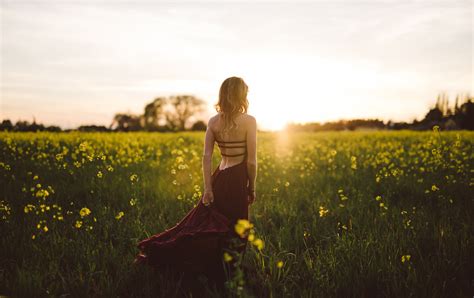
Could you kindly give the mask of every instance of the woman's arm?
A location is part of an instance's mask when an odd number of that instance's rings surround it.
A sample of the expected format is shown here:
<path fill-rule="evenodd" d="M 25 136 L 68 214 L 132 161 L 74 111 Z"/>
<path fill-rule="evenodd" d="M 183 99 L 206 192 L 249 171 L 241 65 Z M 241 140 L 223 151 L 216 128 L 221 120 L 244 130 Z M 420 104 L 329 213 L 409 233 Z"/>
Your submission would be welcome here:
<path fill-rule="evenodd" d="M 202 162 L 202 167 L 204 183 L 204 193 L 212 192 L 211 170 L 212 162 L 212 157 L 214 146 L 215 139 L 212 131 L 210 127 L 212 117 L 208 123 L 205 135 L 205 139 L 204 146 Z"/>
<path fill-rule="evenodd" d="M 249 179 L 249 192 L 254 191 L 256 186 L 257 164 L 257 151 L 256 153 L 257 138 L 256 140 L 257 128 L 256 119 L 251 116 L 250 119 L 250 123 L 249 128 L 247 132 L 247 150 L 248 154 L 247 161 L 247 168 Z"/>

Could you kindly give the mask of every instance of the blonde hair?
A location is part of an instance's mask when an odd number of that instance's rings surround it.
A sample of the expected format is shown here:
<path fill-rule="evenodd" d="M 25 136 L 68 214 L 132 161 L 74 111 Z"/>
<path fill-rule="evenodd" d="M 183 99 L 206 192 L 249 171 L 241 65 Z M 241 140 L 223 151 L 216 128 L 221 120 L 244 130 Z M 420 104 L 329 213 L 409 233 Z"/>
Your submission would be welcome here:
<path fill-rule="evenodd" d="M 234 120 L 235 116 L 239 114 L 247 113 L 249 103 L 247 97 L 248 89 L 247 85 L 242 78 L 233 76 L 226 79 L 221 85 L 219 93 L 219 99 L 217 104 L 215 104 L 216 111 L 221 113 L 223 117 L 224 121 L 224 126 L 222 132 L 223 136 L 228 134 L 230 130 L 237 127 L 237 125 Z"/>

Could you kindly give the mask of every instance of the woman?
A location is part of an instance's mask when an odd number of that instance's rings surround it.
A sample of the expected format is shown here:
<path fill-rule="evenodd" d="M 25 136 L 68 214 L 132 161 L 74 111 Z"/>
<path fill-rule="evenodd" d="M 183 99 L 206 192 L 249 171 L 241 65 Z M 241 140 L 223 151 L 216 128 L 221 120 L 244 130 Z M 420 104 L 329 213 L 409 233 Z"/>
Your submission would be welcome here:
<path fill-rule="evenodd" d="M 255 186 L 257 170 L 256 151 L 256 121 L 254 117 L 247 114 L 248 102 L 247 98 L 248 86 L 240 77 L 230 77 L 225 80 L 220 87 L 219 100 L 215 107 L 218 113 L 209 120 L 206 132 L 202 164 L 204 187 L 204 193 L 197 205 L 174 227 L 137 243 L 141 253 L 136 257 L 136 262 L 150 265 L 156 268 L 169 268 L 181 272 L 204 273 L 210 278 L 222 282 L 224 278 L 223 251 L 231 249 L 244 253 L 247 241 L 242 239 L 236 234 L 234 227 L 239 219 L 248 219 L 248 205 L 253 203 L 256 197 Z M 218 145 L 222 158 L 218 167 L 211 173 L 214 142 Z"/>

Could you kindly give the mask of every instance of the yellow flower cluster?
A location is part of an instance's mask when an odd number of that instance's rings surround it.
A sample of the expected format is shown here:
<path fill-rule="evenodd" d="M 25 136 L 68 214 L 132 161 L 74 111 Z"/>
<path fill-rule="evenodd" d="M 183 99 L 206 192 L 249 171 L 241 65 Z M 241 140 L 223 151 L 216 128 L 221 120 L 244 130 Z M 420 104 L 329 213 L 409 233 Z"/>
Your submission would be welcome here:
<path fill-rule="evenodd" d="M 356 170 L 357 168 L 357 160 L 356 156 L 351 156 L 351 169 Z"/>
<path fill-rule="evenodd" d="M 410 261 L 411 257 L 411 255 L 402 255 L 401 258 L 401 262 L 404 263 Z"/>
<path fill-rule="evenodd" d="M 388 207 L 386 203 L 384 202 L 382 202 L 382 197 L 379 195 L 378 194 L 375 198 L 376 201 L 379 202 L 379 207 L 380 207 L 382 211 L 387 210 L 388 210 Z M 384 212 L 381 213 L 384 214 Z"/>
<path fill-rule="evenodd" d="M 262 250 L 264 247 L 264 241 L 261 239 L 255 237 L 255 230 L 253 229 L 254 225 L 247 220 L 245 219 L 239 219 L 236 224 L 234 228 L 236 233 L 242 238 L 248 237 L 247 238 L 247 240 L 251 242 L 258 250 Z"/>
<path fill-rule="evenodd" d="M 29 204 L 27 204 L 24 208 L 24 213 L 27 213 L 34 210 L 35 209 L 35 205 Z"/>
<path fill-rule="evenodd" d="M 338 195 L 341 202 L 340 204 L 339 202 L 339 207 L 344 208 L 345 206 L 345 205 L 341 203 L 349 199 L 344 193 L 343 189 L 339 189 L 338 191 Z"/>
<path fill-rule="evenodd" d="M 319 216 L 322 217 L 326 216 L 329 211 L 329 210 L 322 206 L 320 206 L 319 209 Z"/>
<path fill-rule="evenodd" d="M 239 219 L 237 222 L 236 226 L 235 224 L 235 229 L 236 233 L 240 235 L 243 239 L 246 235 L 246 232 L 253 228 L 255 226 L 247 220 L 243 219 Z"/>

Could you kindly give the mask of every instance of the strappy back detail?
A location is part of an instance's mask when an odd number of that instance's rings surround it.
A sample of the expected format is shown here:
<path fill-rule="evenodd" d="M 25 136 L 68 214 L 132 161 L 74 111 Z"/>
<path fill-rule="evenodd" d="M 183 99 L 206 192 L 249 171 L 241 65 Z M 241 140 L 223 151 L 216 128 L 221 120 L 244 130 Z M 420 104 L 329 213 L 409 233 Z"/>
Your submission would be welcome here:
<path fill-rule="evenodd" d="M 247 154 L 246 144 L 246 140 L 238 141 L 220 141 L 216 140 L 217 144 L 218 144 L 219 148 L 245 148 L 245 152 L 238 154 L 223 154 L 221 149 L 221 155 L 224 156 L 229 157 L 242 156 Z M 245 145 L 239 145 L 238 144 L 239 143 L 244 143 L 245 141 Z M 231 144 L 230 146 L 222 145 L 224 144 Z M 236 144 L 238 145 L 236 145 L 232 145 L 232 144 Z"/>

